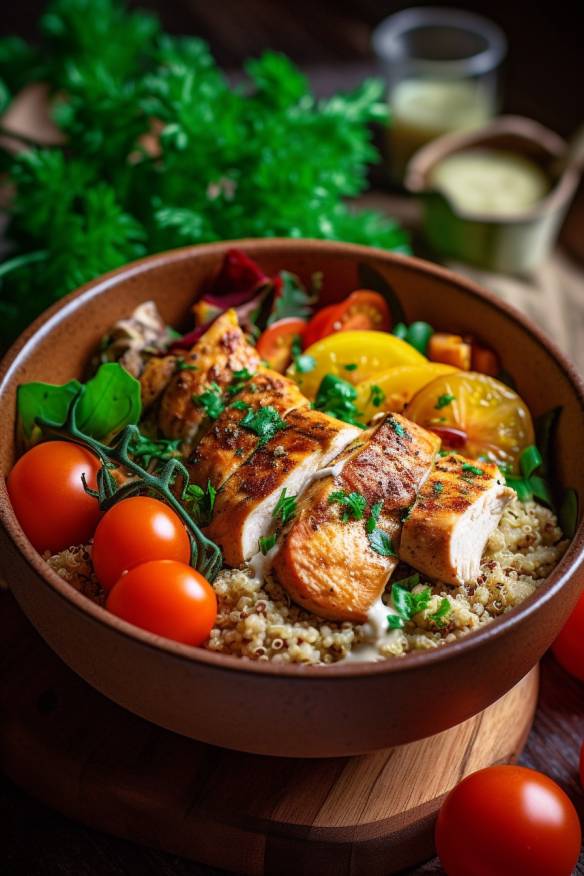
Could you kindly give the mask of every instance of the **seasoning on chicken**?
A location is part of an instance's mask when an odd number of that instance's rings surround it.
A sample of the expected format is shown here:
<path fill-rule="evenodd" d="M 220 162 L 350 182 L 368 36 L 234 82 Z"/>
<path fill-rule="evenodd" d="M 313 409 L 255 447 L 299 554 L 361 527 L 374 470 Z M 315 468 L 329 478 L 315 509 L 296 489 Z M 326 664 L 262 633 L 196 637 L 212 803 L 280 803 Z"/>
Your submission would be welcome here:
<path fill-rule="evenodd" d="M 173 355 L 159 357 L 152 357 L 146 361 L 144 368 L 139 378 L 141 387 L 141 398 L 143 411 L 147 410 L 155 403 L 165 390 L 176 371 L 177 367 L 177 357 Z"/>
<path fill-rule="evenodd" d="M 226 407 L 199 442 L 188 462 L 192 481 L 204 487 L 209 481 L 218 490 L 251 455 L 257 449 L 258 437 L 254 431 L 242 425 L 243 419 L 249 421 L 250 415 L 262 409 L 270 408 L 283 418 L 294 409 L 309 405 L 308 401 L 290 379 L 268 369 L 261 368 L 254 376 L 244 382 L 234 381 L 227 391 L 241 389 L 231 393 Z"/>
<path fill-rule="evenodd" d="M 489 537 L 498 524 L 505 508 L 515 495 L 513 490 L 505 486 L 497 465 L 469 460 L 457 454 L 451 454 L 438 461 L 432 474 L 420 492 L 416 503 L 404 525 L 400 547 L 400 558 L 421 572 L 443 582 L 458 585 L 474 580 L 479 573 L 482 555 Z"/>
<path fill-rule="evenodd" d="M 439 442 L 435 435 L 393 413 L 385 418 L 376 428 L 365 433 L 336 460 L 331 472 L 326 471 L 309 486 L 300 500 L 295 518 L 286 530 L 273 562 L 273 571 L 293 600 L 318 615 L 340 621 L 364 622 L 370 609 L 379 598 L 397 563 L 397 553 L 404 510 L 413 503 L 420 488 L 430 473 Z"/>
<path fill-rule="evenodd" d="M 233 566 L 239 565 L 257 553 L 259 539 L 276 529 L 277 522 L 272 517 L 281 494 L 294 497 L 302 491 L 316 470 L 326 465 L 360 434 L 361 430 L 307 407 L 291 411 L 282 422 L 282 428 L 262 446 L 258 446 L 258 437 L 254 434 L 256 451 L 232 476 L 217 495 L 214 517 L 206 532 L 208 536 L 221 545 L 226 563 Z"/>
<path fill-rule="evenodd" d="M 260 364 L 260 359 L 254 347 L 249 344 L 238 324 L 236 312 L 231 309 L 218 317 L 185 357 L 183 367 L 175 374 L 162 397 L 159 415 L 159 424 L 162 434 L 168 438 L 181 439 L 187 444 L 193 444 L 200 426 L 208 415 L 205 406 L 196 402 L 206 393 L 219 394 L 233 379 L 234 373 L 246 369 L 253 373 Z"/>

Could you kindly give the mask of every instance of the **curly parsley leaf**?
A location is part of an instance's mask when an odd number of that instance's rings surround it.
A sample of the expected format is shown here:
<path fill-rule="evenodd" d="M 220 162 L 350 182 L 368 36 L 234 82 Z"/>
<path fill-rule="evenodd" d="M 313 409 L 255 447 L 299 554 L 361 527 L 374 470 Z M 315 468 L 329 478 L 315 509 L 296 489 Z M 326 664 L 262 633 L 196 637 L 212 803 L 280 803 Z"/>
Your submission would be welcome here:
<path fill-rule="evenodd" d="M 367 503 L 364 496 L 356 492 L 347 493 L 342 490 L 338 490 L 331 493 L 328 498 L 328 504 L 337 503 L 346 508 L 341 517 L 343 522 L 348 522 L 351 518 L 354 520 L 359 520 L 363 519 L 365 510 Z"/>
<path fill-rule="evenodd" d="M 394 549 L 392 541 L 388 534 L 379 529 L 375 528 L 368 535 L 369 544 L 374 551 L 384 557 L 395 557 L 397 555 Z"/>
<path fill-rule="evenodd" d="M 347 381 L 333 374 L 327 374 L 323 378 L 319 386 L 314 404 L 315 408 L 341 420 L 365 429 L 365 425 L 359 421 L 362 415 L 357 409 L 355 403 L 357 392 L 354 386 Z"/>
<path fill-rule="evenodd" d="M 380 501 L 371 506 L 370 515 L 366 523 L 366 532 L 369 534 L 373 532 L 376 529 L 379 517 L 384 503 Z"/>
<path fill-rule="evenodd" d="M 221 390 L 217 383 L 211 383 L 208 389 L 199 395 L 192 397 L 193 404 L 203 408 L 208 417 L 212 420 L 216 420 L 224 410 L 225 406 L 221 394 Z"/>
<path fill-rule="evenodd" d="M 213 513 L 217 492 L 209 480 L 206 489 L 201 488 L 199 485 L 193 484 L 188 485 L 182 497 L 190 512 L 197 522 L 205 523 L 209 523 Z"/>
<path fill-rule="evenodd" d="M 443 597 L 436 612 L 428 616 L 428 619 L 434 623 L 439 627 L 445 626 L 447 616 L 451 613 L 451 606 L 449 600 Z"/>
<path fill-rule="evenodd" d="M 129 447 L 129 452 L 135 459 L 139 460 L 144 467 L 148 467 L 153 459 L 166 460 L 181 456 L 180 451 L 181 439 L 152 439 L 140 433 L 131 443 Z"/>
<path fill-rule="evenodd" d="M 437 399 L 435 406 L 434 406 L 436 410 L 441 410 L 445 407 L 449 406 L 455 399 L 455 395 L 445 393 L 445 394 L 440 395 Z"/>
<path fill-rule="evenodd" d="M 241 426 L 256 434 L 259 438 L 259 445 L 263 446 L 277 434 L 278 432 L 287 428 L 286 424 L 281 417 L 277 410 L 271 406 L 266 406 L 253 410 L 249 410 L 240 422 Z"/>

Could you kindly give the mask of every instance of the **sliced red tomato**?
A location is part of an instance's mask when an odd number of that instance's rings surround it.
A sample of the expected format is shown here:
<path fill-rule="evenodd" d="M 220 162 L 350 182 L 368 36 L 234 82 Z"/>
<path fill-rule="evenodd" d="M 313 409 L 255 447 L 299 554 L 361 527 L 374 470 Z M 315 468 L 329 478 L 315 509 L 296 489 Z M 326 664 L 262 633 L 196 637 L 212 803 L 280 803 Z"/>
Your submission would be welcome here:
<path fill-rule="evenodd" d="M 388 331 L 391 325 L 388 306 L 383 296 L 376 292 L 368 290 L 357 290 L 349 295 L 346 299 L 338 304 L 325 307 L 314 316 L 307 326 L 304 341 L 305 348 L 335 332 L 342 331 L 369 330 Z"/>
<path fill-rule="evenodd" d="M 260 337 L 256 345 L 257 350 L 260 356 L 269 363 L 270 367 L 279 372 L 283 372 L 292 359 L 292 347 L 294 339 L 302 336 L 307 324 L 305 320 L 291 317 L 278 321 L 266 329 Z"/>

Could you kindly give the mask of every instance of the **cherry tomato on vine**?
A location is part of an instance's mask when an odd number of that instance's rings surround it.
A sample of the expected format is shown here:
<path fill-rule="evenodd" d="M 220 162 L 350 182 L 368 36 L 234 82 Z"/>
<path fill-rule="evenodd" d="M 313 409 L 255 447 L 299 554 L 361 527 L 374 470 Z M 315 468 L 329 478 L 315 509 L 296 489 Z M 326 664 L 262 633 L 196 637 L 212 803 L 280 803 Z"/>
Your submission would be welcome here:
<path fill-rule="evenodd" d="M 584 682 L 584 592 L 580 598 L 573 612 L 552 646 L 552 651 L 556 659 L 565 670 L 580 680 Z"/>
<path fill-rule="evenodd" d="M 89 540 L 98 522 L 100 514 L 98 501 L 84 490 L 82 479 L 83 474 L 89 487 L 96 489 L 96 476 L 100 466 L 99 459 L 85 449 L 71 442 L 54 440 L 35 445 L 16 462 L 7 479 L 7 487 L 16 517 L 33 546 L 40 552 L 49 551 L 55 553 L 73 545 L 84 544 Z"/>
<path fill-rule="evenodd" d="M 581 830 L 578 815 L 571 801 L 560 787 L 548 777 L 531 769 L 512 765 L 489 767 L 469 775 L 448 794 L 440 810 L 436 826 L 436 848 L 442 864 L 448 876 L 571 876 L 580 852 Z"/>
<path fill-rule="evenodd" d="M 200 645 L 208 638 L 217 614 L 217 602 L 215 593 L 207 580 L 189 565 L 172 560 L 156 560 L 136 566 L 120 577 L 108 596 L 106 606 L 109 611 L 126 621 L 151 632 L 185 644 Z"/>
<path fill-rule="evenodd" d="M 316 313 L 309 321 L 305 329 L 303 337 L 303 342 L 304 348 L 307 348 L 319 340 L 324 337 L 323 330 L 328 323 L 332 314 L 337 310 L 338 305 L 328 305 Z"/>
<path fill-rule="evenodd" d="M 110 508 L 103 516 L 95 532 L 92 553 L 92 559 L 96 575 L 105 590 L 109 591 L 124 572 L 140 564 L 155 560 L 174 560 L 188 564 L 191 553 L 190 539 L 184 525 L 176 513 L 162 501 L 144 496 L 137 496 L 121 500 Z"/>
<path fill-rule="evenodd" d="M 291 360 L 292 356 L 292 347 L 295 337 L 301 337 L 306 326 L 306 320 L 291 318 L 286 318 L 275 323 L 264 331 L 258 340 L 256 347 L 259 355 L 276 371 L 283 372 Z"/>

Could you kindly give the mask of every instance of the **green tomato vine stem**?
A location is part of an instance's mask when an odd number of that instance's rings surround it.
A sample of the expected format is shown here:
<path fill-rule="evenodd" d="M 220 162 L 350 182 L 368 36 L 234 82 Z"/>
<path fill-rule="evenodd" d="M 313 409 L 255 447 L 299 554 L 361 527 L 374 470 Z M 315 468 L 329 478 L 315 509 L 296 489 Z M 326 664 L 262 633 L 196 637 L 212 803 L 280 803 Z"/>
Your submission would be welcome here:
<path fill-rule="evenodd" d="M 174 510 L 186 527 L 191 543 L 191 565 L 210 581 L 214 580 L 222 566 L 222 556 L 219 546 L 206 537 L 199 527 L 174 494 L 170 488 L 178 476 L 183 480 L 180 498 L 184 499 L 190 480 L 188 471 L 182 462 L 177 459 L 167 460 L 163 466 L 152 472 L 143 468 L 130 455 L 130 445 L 140 434 L 137 425 L 129 425 L 108 445 L 84 433 L 77 424 L 77 410 L 85 388 L 82 386 L 70 405 L 65 423 L 59 423 L 43 418 L 36 418 L 37 424 L 59 436 L 89 449 L 99 458 L 101 465 L 97 475 L 97 491 L 90 489 L 83 480 L 86 491 L 97 498 L 103 513 L 123 499 L 145 493 L 153 493 L 159 496 Z M 119 488 L 110 470 L 119 466 L 135 477 Z"/>

